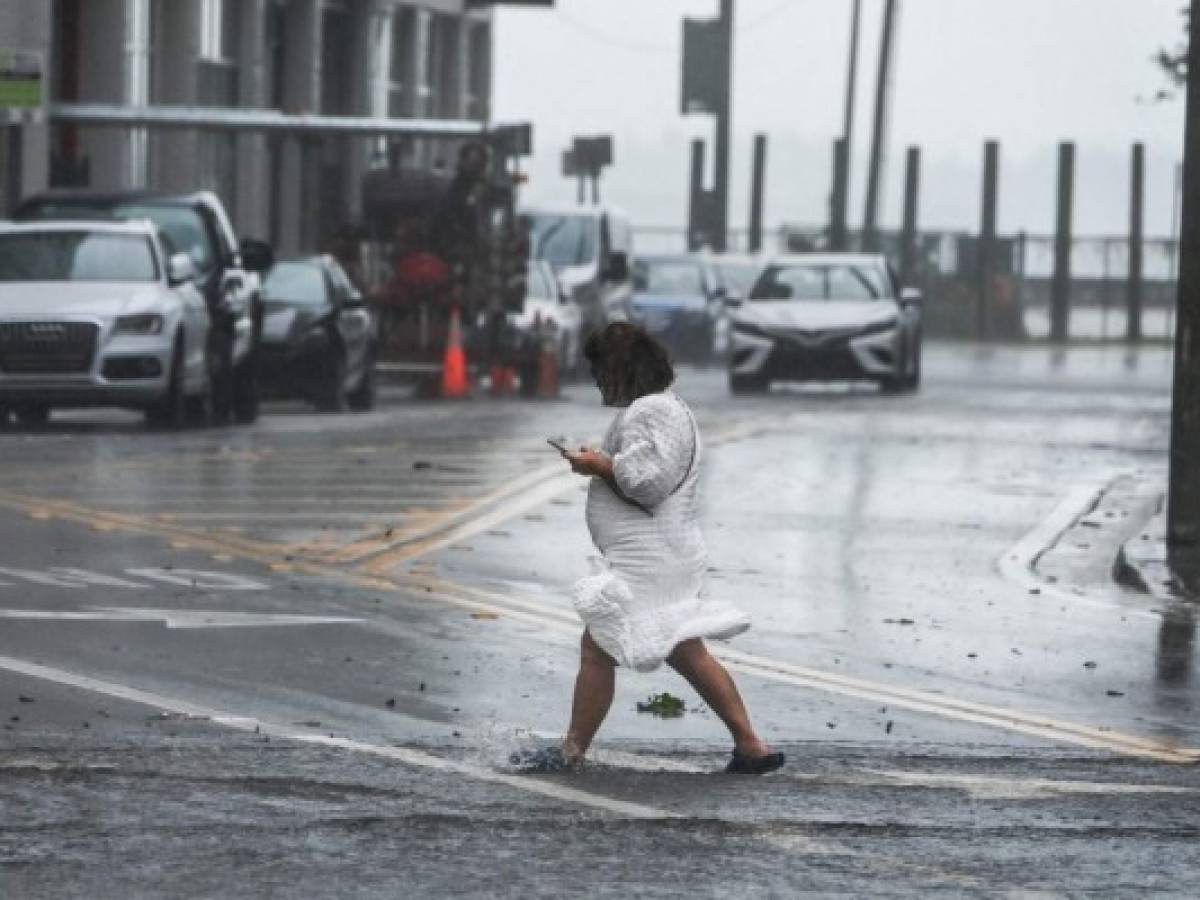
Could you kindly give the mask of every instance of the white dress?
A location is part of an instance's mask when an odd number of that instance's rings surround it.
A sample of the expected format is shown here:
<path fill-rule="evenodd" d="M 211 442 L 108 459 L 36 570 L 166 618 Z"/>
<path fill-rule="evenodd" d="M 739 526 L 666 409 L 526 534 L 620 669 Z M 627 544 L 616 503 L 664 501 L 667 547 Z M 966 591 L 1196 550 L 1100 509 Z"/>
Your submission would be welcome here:
<path fill-rule="evenodd" d="M 679 642 L 694 638 L 728 639 L 749 628 L 748 616 L 730 604 L 702 597 L 707 555 L 697 518 L 697 491 L 702 449 L 692 412 L 672 390 L 640 397 L 615 417 L 600 448 L 612 461 L 615 481 L 625 496 L 639 503 L 644 510 L 621 499 L 604 479 L 594 478 L 589 488 L 586 518 L 591 537 L 601 556 L 591 558 L 592 574 L 577 581 L 574 588 L 574 606 L 595 642 L 621 665 L 641 671 L 656 670 Z"/>

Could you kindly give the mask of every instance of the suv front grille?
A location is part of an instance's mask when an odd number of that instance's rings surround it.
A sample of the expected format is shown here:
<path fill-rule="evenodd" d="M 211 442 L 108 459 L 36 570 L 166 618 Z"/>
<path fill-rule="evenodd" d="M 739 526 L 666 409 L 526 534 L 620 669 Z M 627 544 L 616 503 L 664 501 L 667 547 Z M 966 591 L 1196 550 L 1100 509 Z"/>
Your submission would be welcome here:
<path fill-rule="evenodd" d="M 63 322 L 25 322 L 21 323 L 0 323 L 0 371 L 12 374 L 53 374 L 86 372 L 90 370 L 95 351 L 99 327 L 93 323 Z"/>

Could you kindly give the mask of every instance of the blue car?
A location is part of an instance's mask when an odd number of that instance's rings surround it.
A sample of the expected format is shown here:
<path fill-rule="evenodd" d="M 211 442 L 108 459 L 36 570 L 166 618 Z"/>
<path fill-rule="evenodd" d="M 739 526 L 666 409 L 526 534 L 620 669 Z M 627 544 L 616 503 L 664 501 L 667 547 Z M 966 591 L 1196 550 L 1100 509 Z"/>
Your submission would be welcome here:
<path fill-rule="evenodd" d="M 726 304 L 727 292 L 716 270 L 706 258 L 686 255 L 639 256 L 633 263 L 633 313 L 637 322 L 667 347 L 676 359 L 704 364 L 726 357 L 729 349 L 730 324 Z"/>

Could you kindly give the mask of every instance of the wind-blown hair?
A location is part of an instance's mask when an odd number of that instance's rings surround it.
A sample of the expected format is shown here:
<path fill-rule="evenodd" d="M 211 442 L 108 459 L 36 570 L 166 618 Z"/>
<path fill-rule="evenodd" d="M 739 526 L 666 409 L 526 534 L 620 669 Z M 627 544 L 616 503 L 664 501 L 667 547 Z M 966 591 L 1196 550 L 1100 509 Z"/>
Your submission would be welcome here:
<path fill-rule="evenodd" d="M 667 352 L 661 344 L 639 327 L 624 323 L 613 323 L 590 334 L 584 346 L 584 355 L 590 364 L 605 405 L 619 407 L 627 406 L 640 397 L 665 390 L 674 382 L 675 374 Z"/>

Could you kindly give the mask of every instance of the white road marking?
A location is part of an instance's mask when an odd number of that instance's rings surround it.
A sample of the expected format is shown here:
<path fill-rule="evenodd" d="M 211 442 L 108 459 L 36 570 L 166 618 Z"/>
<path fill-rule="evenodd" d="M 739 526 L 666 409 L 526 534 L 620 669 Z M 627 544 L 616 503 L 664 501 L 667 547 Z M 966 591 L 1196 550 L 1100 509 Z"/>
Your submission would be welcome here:
<path fill-rule="evenodd" d="M 435 756 L 415 749 L 377 745 L 346 738 L 331 737 L 252 717 L 243 716 L 119 684 L 108 682 L 13 658 L 0 656 L 0 669 L 73 687 L 195 718 L 206 719 L 230 729 L 266 735 L 273 738 L 338 749 L 390 759 L 415 767 L 456 774 L 478 781 L 499 784 L 524 792 L 541 795 L 558 801 L 635 819 L 681 819 L 679 814 L 650 806 L 606 797 L 538 778 L 501 772 Z"/>
<path fill-rule="evenodd" d="M 110 607 L 96 607 L 79 611 L 60 611 L 17 609 L 0 609 L 0 619 L 36 621 L 100 621 L 123 622 L 160 622 L 170 629 L 226 628 L 237 627 L 268 627 L 337 624 L 354 624 L 364 622 L 362 618 L 310 616 L 199 610 L 182 610 Z"/>
<path fill-rule="evenodd" d="M 957 789 L 965 791 L 972 799 L 1013 800 L 1049 799 L 1066 795 L 1174 795 L 1199 793 L 1199 789 L 1181 786 L 1156 784 L 1139 784 L 1041 779 L 1011 778 L 973 774 L 918 773 L 914 772 L 869 769 L 864 771 L 881 779 L 861 782 L 874 785 L 898 784 L 902 786 Z"/>
<path fill-rule="evenodd" d="M 161 583 L 210 591 L 258 591 L 270 589 L 268 584 L 246 576 L 228 573 L 176 568 L 133 568 L 124 570 L 128 574 Z M 131 590 L 146 590 L 154 586 L 111 575 L 75 567 L 49 567 L 43 570 L 0 567 L 0 573 L 39 585 L 76 590 L 92 587 L 107 587 Z M 0 581 L 0 586 L 14 587 L 12 582 Z"/>
<path fill-rule="evenodd" d="M 47 571 L 52 574 L 80 581 L 87 585 L 92 585 L 100 587 L 113 587 L 129 589 L 149 589 L 150 585 L 135 582 L 113 576 L 84 569 L 69 567 L 51 567 Z"/>
<path fill-rule="evenodd" d="M 124 570 L 129 574 L 174 585 L 196 588 L 202 590 L 231 591 L 253 591 L 268 590 L 268 585 L 249 577 L 227 573 L 175 568 L 132 568 Z"/>
<path fill-rule="evenodd" d="M 1075 606 L 1086 606 L 1107 611 L 1119 611 L 1124 617 L 1159 621 L 1162 615 L 1155 610 L 1101 600 L 1064 589 L 1040 577 L 1035 570 L 1041 556 L 1057 543 L 1060 537 L 1092 509 L 1114 478 L 1110 478 L 1099 484 L 1079 486 L 1070 491 L 1052 513 L 1022 538 L 997 561 L 997 569 L 1004 578 L 1029 592 L 1036 592 L 1047 600 Z"/>

